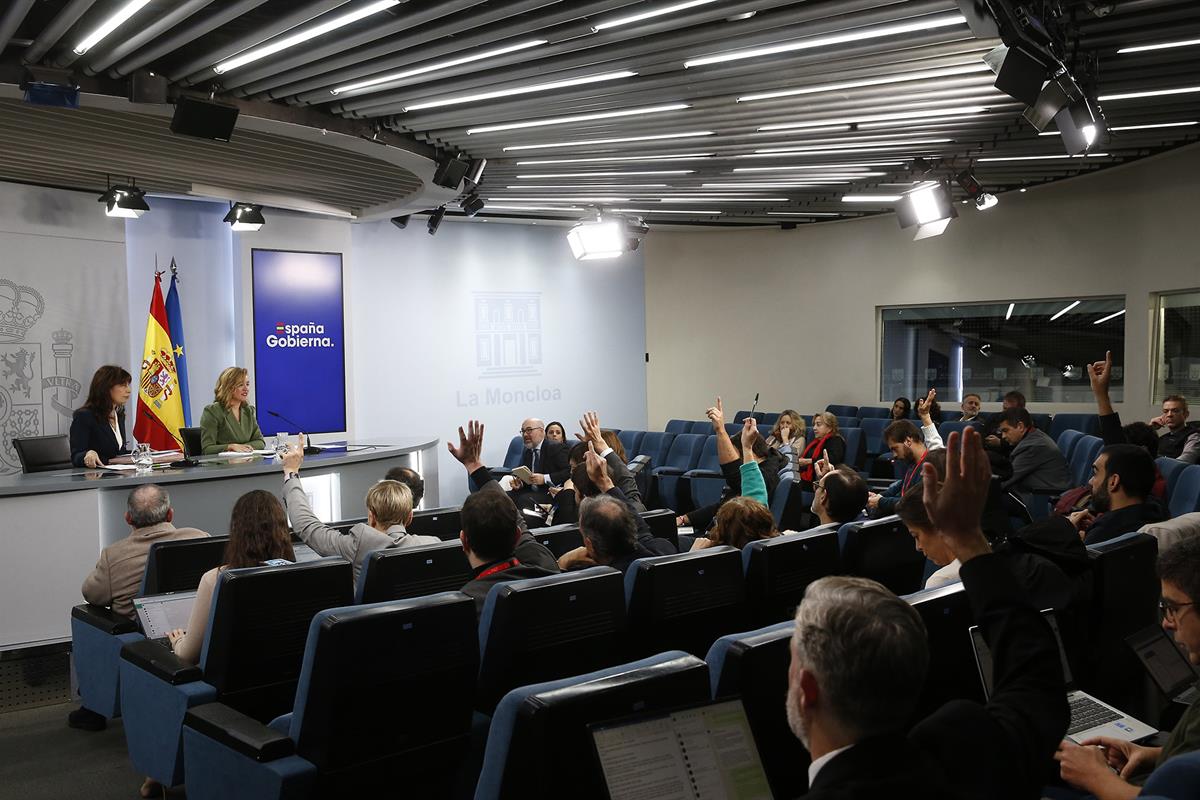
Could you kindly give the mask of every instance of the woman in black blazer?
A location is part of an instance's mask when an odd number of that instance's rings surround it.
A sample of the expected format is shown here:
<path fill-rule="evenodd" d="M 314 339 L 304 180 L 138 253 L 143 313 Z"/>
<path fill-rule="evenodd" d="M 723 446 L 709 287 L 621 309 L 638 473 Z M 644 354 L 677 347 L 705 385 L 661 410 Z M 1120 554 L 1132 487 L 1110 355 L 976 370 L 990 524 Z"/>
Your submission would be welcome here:
<path fill-rule="evenodd" d="M 126 440 L 124 407 L 131 395 L 131 374 L 119 366 L 106 365 L 99 368 L 93 377 L 85 404 L 74 412 L 70 432 L 70 444 L 73 464 L 78 467 L 100 467 L 114 457 L 130 451 Z"/>

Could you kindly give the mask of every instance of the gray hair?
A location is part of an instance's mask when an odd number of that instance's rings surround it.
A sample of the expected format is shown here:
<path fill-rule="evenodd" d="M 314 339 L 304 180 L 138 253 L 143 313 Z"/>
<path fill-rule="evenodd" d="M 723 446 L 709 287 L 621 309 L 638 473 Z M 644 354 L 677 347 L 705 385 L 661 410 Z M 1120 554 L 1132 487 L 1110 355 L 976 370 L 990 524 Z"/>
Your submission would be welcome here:
<path fill-rule="evenodd" d="M 611 496 L 604 494 L 585 498 L 579 506 L 579 524 L 581 532 L 592 544 L 597 556 L 606 559 L 611 559 L 634 551 L 636 545 L 637 525 L 632 512 L 626 504 Z"/>
<path fill-rule="evenodd" d="M 134 488 L 129 494 L 127 501 L 127 510 L 132 526 L 136 528 L 147 527 L 165 522 L 171 509 L 170 497 L 166 489 L 154 484 L 145 484 Z"/>
<path fill-rule="evenodd" d="M 863 578 L 836 576 L 821 578 L 808 586 L 797 612 L 791 647 L 798 666 L 814 674 L 832 715 L 852 736 L 863 738 L 897 730 L 906 725 L 914 711 L 927 674 L 929 658 L 925 626 L 916 610 L 877 582 Z"/>

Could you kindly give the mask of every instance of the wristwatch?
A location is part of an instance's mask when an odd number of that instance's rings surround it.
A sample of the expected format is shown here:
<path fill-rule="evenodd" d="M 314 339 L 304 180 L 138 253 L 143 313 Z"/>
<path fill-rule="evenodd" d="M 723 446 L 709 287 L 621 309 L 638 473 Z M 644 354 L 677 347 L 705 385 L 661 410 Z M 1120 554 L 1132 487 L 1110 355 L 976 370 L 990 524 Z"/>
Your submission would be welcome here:
<path fill-rule="evenodd" d="M 294 471 L 285 473 L 285 481 L 292 478 L 299 478 L 299 473 Z"/>

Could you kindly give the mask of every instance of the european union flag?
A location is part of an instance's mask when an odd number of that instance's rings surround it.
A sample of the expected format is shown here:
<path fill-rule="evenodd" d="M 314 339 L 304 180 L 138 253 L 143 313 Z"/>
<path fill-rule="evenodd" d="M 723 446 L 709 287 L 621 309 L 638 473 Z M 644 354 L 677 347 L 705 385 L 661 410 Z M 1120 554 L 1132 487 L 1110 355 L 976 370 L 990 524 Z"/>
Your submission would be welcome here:
<path fill-rule="evenodd" d="M 165 301 L 169 330 L 169 334 L 177 369 L 178 380 L 181 396 L 185 425 L 191 428 L 190 400 L 183 324 L 174 261 L 172 260 L 172 276 L 169 291 Z"/>

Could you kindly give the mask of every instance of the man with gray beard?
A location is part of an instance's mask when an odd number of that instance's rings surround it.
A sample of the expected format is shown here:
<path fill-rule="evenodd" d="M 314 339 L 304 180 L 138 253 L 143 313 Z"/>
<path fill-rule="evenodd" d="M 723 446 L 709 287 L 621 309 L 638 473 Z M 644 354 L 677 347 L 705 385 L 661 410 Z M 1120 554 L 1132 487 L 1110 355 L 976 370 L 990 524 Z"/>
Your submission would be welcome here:
<path fill-rule="evenodd" d="M 1070 717 L 1055 637 L 1043 617 L 1023 600 L 1020 588 L 1004 563 L 993 555 L 979 524 L 991 474 L 978 432 L 952 433 L 947 450 L 946 479 L 940 482 L 932 464 L 923 465 L 924 500 L 930 521 L 962 566 L 960 575 L 995 662 L 995 687 L 988 705 L 964 700 L 951 701 L 906 731 L 923 686 L 930 658 L 923 623 L 914 608 L 874 581 L 849 577 L 827 577 L 810 584 L 798 609 L 792 643 L 787 710 L 790 727 L 811 752 L 808 798 L 994 798 L 1000 800 L 1037 797 Z"/>

